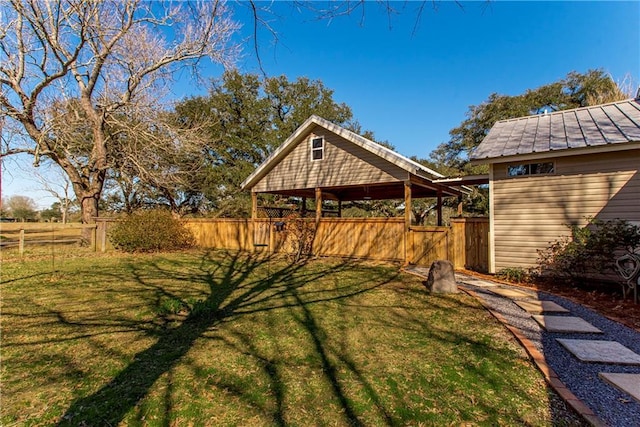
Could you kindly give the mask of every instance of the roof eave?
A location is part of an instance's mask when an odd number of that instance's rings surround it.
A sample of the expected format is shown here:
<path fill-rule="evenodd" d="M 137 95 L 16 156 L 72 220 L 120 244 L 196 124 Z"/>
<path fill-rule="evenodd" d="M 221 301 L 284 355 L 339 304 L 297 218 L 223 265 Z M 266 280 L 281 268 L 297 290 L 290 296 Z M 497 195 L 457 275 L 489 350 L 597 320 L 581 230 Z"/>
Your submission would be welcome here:
<path fill-rule="evenodd" d="M 547 159 L 587 154 L 596 154 L 640 149 L 640 141 L 632 141 L 634 142 L 616 143 L 602 145 L 544 151 L 504 156 L 479 158 L 473 158 L 469 161 L 471 165 L 491 164 L 543 159 Z"/>
<path fill-rule="evenodd" d="M 320 121 L 330 123 L 318 116 L 312 115 L 287 138 L 283 144 L 282 144 L 269 155 L 261 165 L 241 183 L 241 189 L 244 190 L 251 188 L 261 179 L 278 163 L 290 152 L 289 148 L 293 149 L 300 138 L 302 138 L 311 127 L 317 124 L 320 124 Z"/>

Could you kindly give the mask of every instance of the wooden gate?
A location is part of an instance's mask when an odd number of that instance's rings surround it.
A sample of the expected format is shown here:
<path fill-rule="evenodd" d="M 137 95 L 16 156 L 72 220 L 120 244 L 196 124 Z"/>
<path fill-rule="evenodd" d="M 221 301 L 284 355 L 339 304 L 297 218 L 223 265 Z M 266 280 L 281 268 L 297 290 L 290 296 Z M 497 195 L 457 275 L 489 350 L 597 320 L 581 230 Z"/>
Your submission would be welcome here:
<path fill-rule="evenodd" d="M 488 247 L 489 222 L 487 218 L 456 218 L 451 220 L 451 227 L 411 227 L 407 235 L 407 263 L 428 266 L 434 261 L 440 259 L 447 259 L 451 261 L 456 269 L 468 269 L 487 273 L 489 260 Z"/>

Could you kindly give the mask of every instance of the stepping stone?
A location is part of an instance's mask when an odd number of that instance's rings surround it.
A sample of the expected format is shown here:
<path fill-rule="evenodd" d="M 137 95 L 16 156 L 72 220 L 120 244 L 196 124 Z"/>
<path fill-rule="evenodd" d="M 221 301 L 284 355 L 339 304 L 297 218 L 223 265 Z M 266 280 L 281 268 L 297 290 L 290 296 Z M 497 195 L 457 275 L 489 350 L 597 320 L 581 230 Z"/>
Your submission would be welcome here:
<path fill-rule="evenodd" d="M 521 290 L 502 288 L 491 288 L 491 292 L 504 297 L 512 299 L 531 299 L 533 294 L 520 291 Z"/>
<path fill-rule="evenodd" d="M 558 316 L 532 315 L 533 319 L 537 322 L 549 332 L 583 333 L 601 333 L 603 332 L 580 317 L 566 316 Z"/>
<path fill-rule="evenodd" d="M 485 288 L 490 287 L 494 287 L 499 286 L 495 283 L 486 281 L 478 279 L 463 279 L 462 281 L 463 283 L 471 285 Z"/>
<path fill-rule="evenodd" d="M 616 341 L 592 340 L 562 339 L 558 338 L 557 341 L 576 357 L 580 360 L 584 362 L 606 363 L 632 365 L 640 365 L 640 355 L 639 355 Z"/>
<path fill-rule="evenodd" d="M 629 394 L 640 403 L 640 374 L 618 373 L 599 373 L 599 376 L 605 381 L 625 393 Z"/>
<path fill-rule="evenodd" d="M 517 301 L 516 304 L 526 311 L 530 313 L 540 314 L 541 313 L 568 313 L 569 310 L 552 301 L 542 300 L 543 301 L 532 300 L 530 301 Z"/>

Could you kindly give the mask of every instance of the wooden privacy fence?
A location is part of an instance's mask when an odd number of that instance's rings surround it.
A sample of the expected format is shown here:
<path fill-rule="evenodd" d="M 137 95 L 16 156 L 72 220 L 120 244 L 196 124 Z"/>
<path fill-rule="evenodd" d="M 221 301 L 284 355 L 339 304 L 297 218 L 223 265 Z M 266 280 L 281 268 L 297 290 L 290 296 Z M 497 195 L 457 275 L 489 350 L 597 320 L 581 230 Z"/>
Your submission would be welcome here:
<path fill-rule="evenodd" d="M 436 259 L 449 259 L 457 269 L 465 268 L 484 272 L 488 271 L 488 239 L 489 223 L 487 218 L 453 218 L 450 227 L 411 227 L 406 231 L 404 218 L 322 218 L 316 226 L 313 219 L 259 218 L 254 220 L 248 219 L 186 219 L 185 224 L 193 233 L 198 247 L 250 251 L 282 252 L 291 250 L 292 244 L 294 221 L 305 221 L 313 231 L 312 255 L 348 257 L 376 260 L 395 261 L 428 266 Z M 114 220 L 106 218 L 97 218 L 96 249 L 104 251 L 111 248 L 107 237 L 108 231 Z"/>
<path fill-rule="evenodd" d="M 314 229 L 312 255 L 352 257 L 375 260 L 399 261 L 411 264 L 430 265 L 435 259 L 449 259 L 456 268 L 466 268 L 478 271 L 488 271 L 488 236 L 489 224 L 487 218 L 452 218 L 450 227 L 411 227 L 407 232 L 403 218 L 322 218 Z M 272 252 L 286 251 L 291 247 L 287 242 L 291 235 L 292 219 L 194 219 L 186 220 L 185 224 L 191 229 L 199 247 L 240 250 L 258 250 Z M 314 220 L 309 218 L 308 223 L 313 224 Z"/>

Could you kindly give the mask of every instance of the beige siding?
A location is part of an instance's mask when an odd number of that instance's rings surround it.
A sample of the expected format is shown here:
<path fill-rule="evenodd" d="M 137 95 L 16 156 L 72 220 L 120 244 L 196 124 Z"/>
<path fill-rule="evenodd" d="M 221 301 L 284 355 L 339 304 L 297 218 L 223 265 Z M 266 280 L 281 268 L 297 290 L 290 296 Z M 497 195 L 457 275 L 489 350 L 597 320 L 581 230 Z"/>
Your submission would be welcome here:
<path fill-rule="evenodd" d="M 569 233 L 565 224 L 584 224 L 586 216 L 606 220 L 620 218 L 640 223 L 640 177 L 638 170 L 640 163 L 640 149 L 623 152 L 565 157 L 555 159 L 555 174 L 546 176 L 506 177 L 507 163 L 493 165 L 492 199 L 493 248 L 495 259 L 495 271 L 508 267 L 530 267 L 536 265 L 538 257 L 537 250 L 545 248 L 553 241 Z"/>
<path fill-rule="evenodd" d="M 407 172 L 362 148 L 320 127 L 317 127 L 263 178 L 254 186 L 253 191 L 258 192 L 323 187 L 354 185 L 391 182 L 408 179 Z M 325 140 L 324 159 L 312 161 L 311 156 L 310 142 L 313 137 L 323 136 Z"/>

